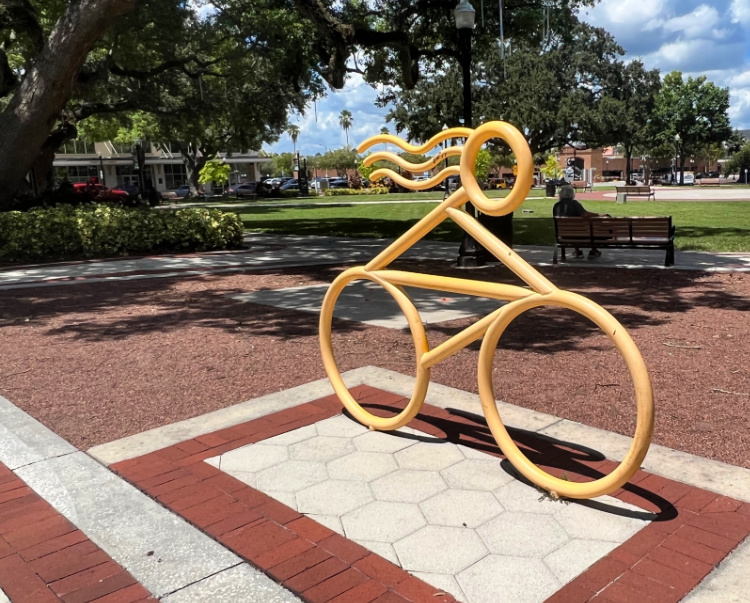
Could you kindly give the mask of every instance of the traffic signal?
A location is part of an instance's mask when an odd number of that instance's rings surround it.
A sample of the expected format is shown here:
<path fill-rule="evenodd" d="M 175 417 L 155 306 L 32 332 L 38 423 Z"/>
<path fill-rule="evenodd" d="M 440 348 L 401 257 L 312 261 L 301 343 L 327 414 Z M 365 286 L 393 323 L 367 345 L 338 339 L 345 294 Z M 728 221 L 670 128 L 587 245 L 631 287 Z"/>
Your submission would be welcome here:
<path fill-rule="evenodd" d="M 518 174 L 518 166 L 516 165 L 514 165 L 512 171 L 514 176 L 517 176 Z"/>

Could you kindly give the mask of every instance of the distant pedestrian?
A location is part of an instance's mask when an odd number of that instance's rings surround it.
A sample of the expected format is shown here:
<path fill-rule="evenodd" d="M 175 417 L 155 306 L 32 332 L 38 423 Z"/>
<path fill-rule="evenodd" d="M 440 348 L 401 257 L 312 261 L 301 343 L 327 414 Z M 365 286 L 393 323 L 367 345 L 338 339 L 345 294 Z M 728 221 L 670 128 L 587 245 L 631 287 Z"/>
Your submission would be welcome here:
<path fill-rule="evenodd" d="M 602 217 L 611 217 L 607 214 L 598 214 L 587 211 L 575 198 L 575 189 L 571 186 L 565 185 L 560 188 L 559 195 L 559 200 L 553 207 L 553 215 L 556 217 L 581 217 L 585 218 Z M 601 256 L 601 252 L 593 246 L 587 256 L 591 259 Z M 582 250 L 577 247 L 575 249 L 575 257 L 582 258 L 584 254 Z"/>

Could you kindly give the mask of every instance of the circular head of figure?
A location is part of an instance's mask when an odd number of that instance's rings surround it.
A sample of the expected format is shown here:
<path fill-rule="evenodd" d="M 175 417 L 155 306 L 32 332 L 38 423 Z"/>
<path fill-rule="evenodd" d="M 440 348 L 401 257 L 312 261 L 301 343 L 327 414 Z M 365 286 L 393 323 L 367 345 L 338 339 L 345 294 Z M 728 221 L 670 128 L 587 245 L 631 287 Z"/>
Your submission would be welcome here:
<path fill-rule="evenodd" d="M 575 191 L 573 187 L 568 185 L 565 185 L 560 188 L 559 196 L 561 200 L 571 200 L 575 198 Z"/>

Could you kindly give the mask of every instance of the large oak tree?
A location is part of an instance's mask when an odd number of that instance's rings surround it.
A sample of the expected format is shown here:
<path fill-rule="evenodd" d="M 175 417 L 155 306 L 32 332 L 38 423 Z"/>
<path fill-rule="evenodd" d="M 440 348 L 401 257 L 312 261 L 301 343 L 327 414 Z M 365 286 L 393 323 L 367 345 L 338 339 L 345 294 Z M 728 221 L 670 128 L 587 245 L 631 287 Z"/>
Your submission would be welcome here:
<path fill-rule="evenodd" d="M 27 174 L 31 173 L 38 191 L 50 185 L 54 152 L 67 140 L 76 137 L 79 127 L 92 117 L 97 121 L 86 128 L 91 135 L 131 130 L 131 139 L 138 135 L 156 141 L 171 141 L 182 151 L 189 166 L 196 174 L 205 160 L 221 149 L 253 149 L 281 134 L 290 110 L 303 111 L 310 96 L 322 94 L 322 82 L 313 68 L 318 59 L 309 32 L 292 5 L 284 6 L 276 0 L 254 0 L 249 10 L 239 2 L 217 3 L 213 12 L 202 16 L 182 0 L 140 0 L 133 11 L 135 0 L 75 0 L 64 6 L 57 0 L 38 0 L 35 8 L 25 0 L 11 0 L 25 3 L 26 13 L 15 17 L 0 13 L 0 74 L 0 209 L 8 206 L 14 194 L 23 188 Z M 47 33 L 46 26 L 58 21 Z"/>

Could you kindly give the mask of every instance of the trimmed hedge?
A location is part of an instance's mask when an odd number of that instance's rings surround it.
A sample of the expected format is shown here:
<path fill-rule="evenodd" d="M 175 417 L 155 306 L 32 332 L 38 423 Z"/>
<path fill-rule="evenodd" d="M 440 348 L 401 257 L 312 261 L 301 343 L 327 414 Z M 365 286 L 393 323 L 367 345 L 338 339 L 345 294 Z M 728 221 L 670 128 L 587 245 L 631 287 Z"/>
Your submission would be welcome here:
<path fill-rule="evenodd" d="M 360 195 L 371 195 L 386 194 L 390 191 L 385 187 L 378 186 L 376 187 L 357 189 L 327 189 L 324 196 L 337 196 Z"/>
<path fill-rule="evenodd" d="M 63 205 L 50 208 L 36 208 L 26 212 L 13 211 L 0 213 L 0 260 L 7 261 L 51 260 L 74 259 L 160 252 L 189 252 L 241 248 L 243 241 L 243 225 L 237 214 L 222 212 L 214 209 L 188 208 L 173 211 L 144 208 L 126 208 L 97 204 L 90 204 L 75 207 Z"/>

